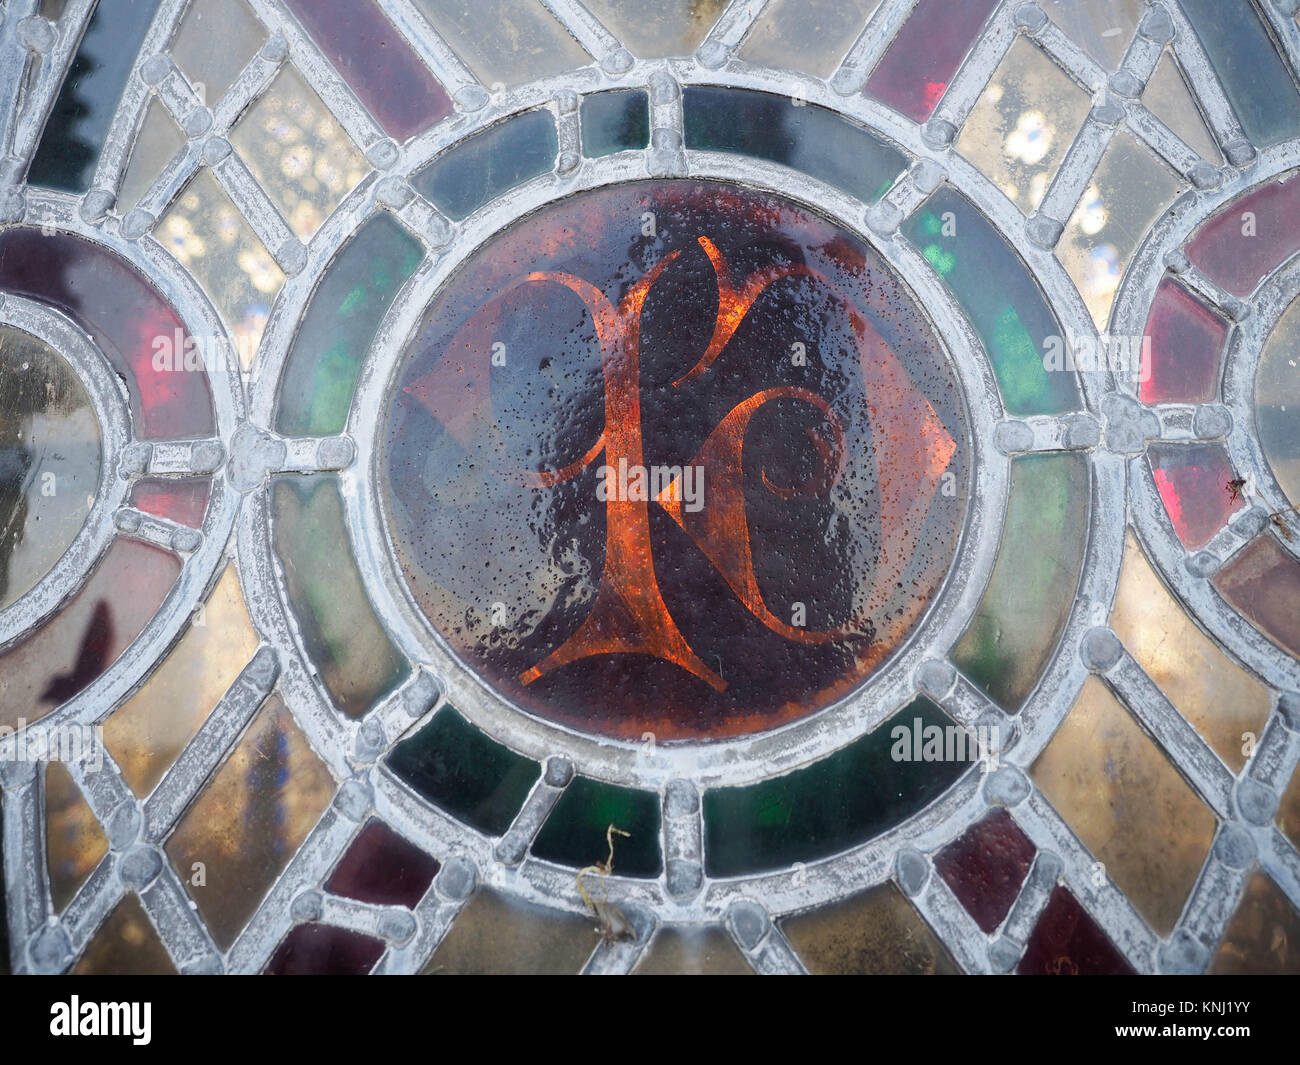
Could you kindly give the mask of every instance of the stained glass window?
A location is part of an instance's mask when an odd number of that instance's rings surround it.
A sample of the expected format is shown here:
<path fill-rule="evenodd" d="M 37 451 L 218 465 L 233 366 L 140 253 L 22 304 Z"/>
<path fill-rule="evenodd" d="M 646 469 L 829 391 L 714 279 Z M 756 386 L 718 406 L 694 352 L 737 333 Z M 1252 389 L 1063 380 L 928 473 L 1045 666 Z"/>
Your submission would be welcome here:
<path fill-rule="evenodd" d="M 4 0 L 0 13 L 0 780 L 5 964 L 22 973 L 1176 973 L 1300 972 L 1300 40 L 1295 0 L 198 0 Z"/>

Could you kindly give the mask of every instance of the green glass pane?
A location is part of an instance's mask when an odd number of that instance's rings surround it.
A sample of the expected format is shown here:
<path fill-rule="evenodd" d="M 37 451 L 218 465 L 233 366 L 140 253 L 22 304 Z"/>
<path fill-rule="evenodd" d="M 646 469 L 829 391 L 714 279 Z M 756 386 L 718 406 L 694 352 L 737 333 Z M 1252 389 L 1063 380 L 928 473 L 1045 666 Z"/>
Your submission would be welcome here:
<path fill-rule="evenodd" d="M 452 219 L 460 220 L 510 189 L 551 170 L 558 151 L 558 142 L 554 121 L 549 111 L 537 110 L 509 119 L 472 136 L 442 154 L 413 179 L 414 187 Z"/>
<path fill-rule="evenodd" d="M 611 824 L 628 836 L 614 835 L 613 871 L 615 875 L 638 877 L 656 877 L 662 868 L 660 845 L 660 805 L 658 794 L 605 783 L 579 776 L 566 789 L 534 842 L 532 853 L 541 859 L 579 868 L 606 861 L 609 851 L 607 833 Z"/>
<path fill-rule="evenodd" d="M 1258 146 L 1268 145 L 1300 135 L 1300 106 L 1295 85 L 1276 51 L 1269 33 L 1250 2 L 1227 3 L 1222 0 L 1182 0 L 1182 6 L 1204 48 L 1247 137 Z"/>
<path fill-rule="evenodd" d="M 344 522 L 343 505 L 337 478 L 330 475 L 276 477 L 273 484 L 273 543 L 283 565 L 290 604 L 297 619 L 306 649 L 336 705 L 349 717 L 359 717 L 404 680 L 409 671 L 407 662 L 394 646 L 375 615 L 358 572 Z"/>
<path fill-rule="evenodd" d="M 1046 369 L 1045 356 L 1056 349 L 1048 340 L 1065 336 L 1043 295 L 1017 253 L 970 202 L 947 186 L 937 191 L 903 226 L 904 235 L 919 249 L 951 291 L 983 343 L 990 358 L 1009 414 L 1024 416 L 1055 413 L 1080 408 L 1082 402 L 1073 371 Z"/>
<path fill-rule="evenodd" d="M 29 172 L 29 182 L 75 193 L 88 191 L 122 92 L 148 27 L 158 8 L 158 0 L 103 0 L 96 6 L 47 122 Z"/>
<path fill-rule="evenodd" d="M 910 736 L 931 727 L 957 728 L 933 703 L 921 696 L 875 730 L 808 767 L 749 786 L 706 790 L 703 802 L 706 867 L 711 876 L 734 876 L 787 867 L 797 861 L 810 862 L 859 844 L 920 809 L 947 789 L 971 764 L 965 760 L 894 759 L 894 728 L 905 728 Z"/>
<path fill-rule="evenodd" d="M 492 835 L 504 835 L 540 774 L 540 764 L 525 758 L 488 737 L 450 706 L 445 706 L 414 736 L 397 745 L 388 758 L 388 767 L 422 796 L 470 826 Z"/>
<path fill-rule="evenodd" d="M 1044 454 L 1019 457 L 1012 462 L 1010 495 L 1001 546 L 990 582 L 975 618 L 953 652 L 953 661 L 963 673 L 1007 711 L 1016 713 L 1033 688 L 1064 627 L 1069 608 L 1073 604 L 1086 541 L 1090 490 L 1089 468 L 1084 456 L 1076 454 Z"/>
<path fill-rule="evenodd" d="M 361 365 L 382 320 L 398 292 L 423 259 L 423 246 L 386 212 L 375 213 L 340 250 L 314 292 L 285 363 L 276 428 L 285 435 L 330 435 L 344 431 Z"/>
<path fill-rule="evenodd" d="M 765 159 L 808 174 L 868 203 L 876 201 L 889 189 L 908 163 L 900 151 L 879 137 L 824 108 L 765 93 L 709 87 L 687 87 L 683 99 L 686 147 L 693 149 L 718 151 Z"/>
<path fill-rule="evenodd" d="M 649 102 L 645 92 L 633 90 L 623 90 L 596 94 L 584 97 L 581 108 L 581 123 L 583 151 L 587 157 L 605 156 L 619 151 L 644 149 L 648 145 L 650 133 Z"/>

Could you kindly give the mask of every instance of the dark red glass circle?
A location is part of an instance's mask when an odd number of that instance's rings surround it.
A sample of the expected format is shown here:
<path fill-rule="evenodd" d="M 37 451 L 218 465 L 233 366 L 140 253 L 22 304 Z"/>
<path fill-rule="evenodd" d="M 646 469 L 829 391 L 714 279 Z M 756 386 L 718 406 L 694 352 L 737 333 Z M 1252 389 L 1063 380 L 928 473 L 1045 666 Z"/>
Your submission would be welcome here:
<path fill-rule="evenodd" d="M 902 643 L 932 602 L 953 560 L 963 520 L 968 468 L 967 430 L 958 384 L 935 335 L 913 299 L 879 255 L 857 237 L 802 207 L 768 193 L 712 182 L 646 180 L 583 193 L 522 218 L 476 252 L 436 295 L 400 365 L 382 440 L 382 496 L 396 557 L 415 600 L 455 654 L 509 701 L 549 721 L 605 736 L 673 741 L 735 737 L 800 719 L 854 689 Z"/>

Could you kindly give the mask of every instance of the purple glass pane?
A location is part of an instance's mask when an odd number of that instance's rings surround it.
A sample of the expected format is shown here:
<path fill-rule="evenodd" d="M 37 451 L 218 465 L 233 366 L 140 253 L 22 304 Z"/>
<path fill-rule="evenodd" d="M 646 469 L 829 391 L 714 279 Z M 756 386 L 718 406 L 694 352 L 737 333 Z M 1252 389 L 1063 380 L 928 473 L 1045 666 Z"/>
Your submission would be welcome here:
<path fill-rule="evenodd" d="M 157 290 L 127 262 L 100 245 L 61 232 L 45 237 L 39 230 L 20 228 L 0 234 L 0 289 L 54 305 L 74 319 L 91 336 L 123 377 L 130 396 L 137 435 L 147 439 L 178 439 L 212 436 L 215 429 L 208 375 L 185 367 L 180 359 L 190 339 L 179 318 Z M 171 351 L 179 357 L 174 366 L 157 357 Z"/>
<path fill-rule="evenodd" d="M 402 142 L 453 112 L 451 99 L 372 0 L 287 0 L 287 5 L 388 134 Z"/>
<path fill-rule="evenodd" d="M 1300 563 L 1268 534 L 1259 537 L 1230 561 L 1214 578 L 1214 585 L 1226 599 L 1276 642 L 1300 658 Z M 1290 537 L 1300 536 L 1300 519 L 1293 512 L 1279 519 L 1286 522 Z"/>
<path fill-rule="evenodd" d="M 896 37 L 868 80 L 864 92 L 918 122 L 928 119 L 997 0 L 963 0 L 958 5 L 946 0 L 921 0 Z"/>
<path fill-rule="evenodd" d="M 1219 445 L 1177 444 L 1157 444 L 1151 445 L 1148 455 L 1156 486 L 1178 536 L 1187 547 L 1196 548 L 1203 546 L 1226 524 L 1230 516 L 1244 505 L 1240 496 L 1231 490 L 1230 484 L 1236 477 L 1223 448 Z"/>
<path fill-rule="evenodd" d="M 1186 249 L 1189 259 L 1204 273 L 1239 298 L 1248 296 L 1269 272 L 1300 250 L 1300 175 L 1293 175 L 1285 181 L 1269 183 L 1232 204 L 1204 224 Z"/>
<path fill-rule="evenodd" d="M 295 927 L 280 945 L 264 971 L 269 975 L 367 975 L 386 949 L 382 942 L 351 931 L 318 924 L 306 924 Z"/>
<path fill-rule="evenodd" d="M 1217 390 L 1219 359 L 1226 338 L 1227 324 L 1171 279 L 1167 278 L 1159 284 L 1152 306 L 1145 331 L 1150 340 L 1150 377 L 1140 383 L 1140 399 L 1146 403 L 1173 402 L 1207 402 L 1213 399 Z"/>
<path fill-rule="evenodd" d="M 1066 889 L 1058 886 L 1054 890 L 1047 906 L 1031 936 L 1017 971 L 1022 974 L 1041 975 L 1132 975 L 1134 971 L 1101 930 Z"/>
<path fill-rule="evenodd" d="M 936 869 L 983 931 L 990 933 L 1000 925 L 1017 897 L 1036 852 L 1034 845 L 1020 830 L 1005 810 L 998 810 L 975 825 L 940 853 L 935 861 Z"/>
<path fill-rule="evenodd" d="M 371 820 L 361 831 L 334 871 L 325 886 L 327 891 L 361 901 L 384 905 L 415 906 L 424 895 L 439 867 L 438 862 L 379 821 Z"/>

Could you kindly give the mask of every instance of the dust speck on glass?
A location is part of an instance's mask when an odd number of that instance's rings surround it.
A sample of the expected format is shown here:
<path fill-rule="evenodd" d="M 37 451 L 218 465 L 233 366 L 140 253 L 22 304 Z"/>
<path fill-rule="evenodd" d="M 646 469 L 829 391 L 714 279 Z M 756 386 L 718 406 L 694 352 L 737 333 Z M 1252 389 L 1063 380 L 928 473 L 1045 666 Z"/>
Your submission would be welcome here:
<path fill-rule="evenodd" d="M 1300 972 L 1300 32 L 1294 0 L 294 0 L 4 0 L 0 13 L 0 760 L 7 958 L 13 972 L 908 972 Z"/>

